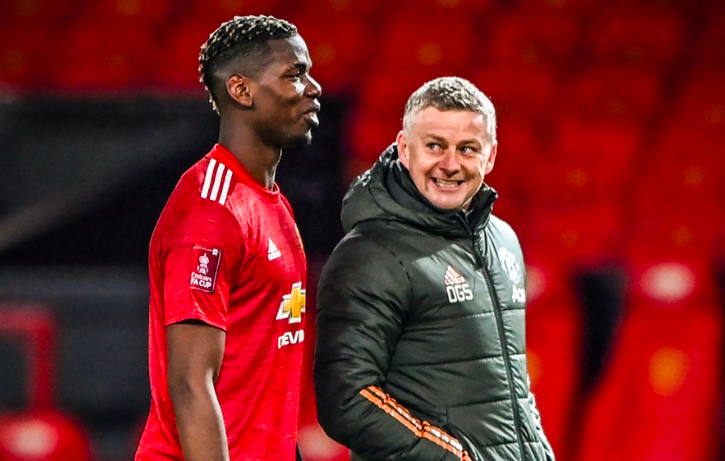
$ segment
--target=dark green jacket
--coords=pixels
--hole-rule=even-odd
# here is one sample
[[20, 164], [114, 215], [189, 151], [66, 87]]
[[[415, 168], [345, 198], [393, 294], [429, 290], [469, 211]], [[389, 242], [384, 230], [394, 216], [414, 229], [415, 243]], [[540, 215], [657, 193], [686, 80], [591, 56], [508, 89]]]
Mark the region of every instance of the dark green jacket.
[[511, 227], [490, 214], [497, 193], [486, 186], [474, 197], [470, 213], [436, 210], [416, 189], [407, 171], [397, 160], [397, 151], [392, 145], [372, 168], [355, 181], [344, 199], [342, 217], [346, 234], [325, 265], [319, 282], [315, 363], [315, 387], [319, 422], [330, 437], [352, 449], [352, 460], [408, 460], [425, 461], [458, 460], [554, 460], [529, 388], [525, 351], [525, 271], [520, 246]]

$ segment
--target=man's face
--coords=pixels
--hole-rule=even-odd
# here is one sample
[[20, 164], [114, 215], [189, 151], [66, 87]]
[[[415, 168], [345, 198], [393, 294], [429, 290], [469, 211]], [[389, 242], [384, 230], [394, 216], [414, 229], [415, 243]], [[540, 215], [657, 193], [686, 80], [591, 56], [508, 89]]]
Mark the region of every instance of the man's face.
[[321, 87], [310, 75], [309, 71], [312, 65], [305, 41], [298, 35], [285, 39], [272, 40], [268, 43], [270, 51], [270, 56], [257, 76], [251, 79], [250, 84], [252, 88], [253, 108], [257, 113], [256, 122], [258, 129], [268, 144], [280, 147], [292, 147], [309, 143], [312, 137], [311, 130], [319, 124], [318, 115], [320, 107], [318, 99], [321, 94]]
[[497, 144], [488, 139], [485, 116], [471, 111], [461, 110], [440, 111], [433, 107], [427, 107], [420, 111], [413, 121], [408, 134], [402, 131], [398, 134], [397, 143], [401, 162], [408, 170], [418, 190], [436, 207], [447, 210], [467, 210], [473, 197], [483, 184], [484, 176], [492, 170], [496, 155]]

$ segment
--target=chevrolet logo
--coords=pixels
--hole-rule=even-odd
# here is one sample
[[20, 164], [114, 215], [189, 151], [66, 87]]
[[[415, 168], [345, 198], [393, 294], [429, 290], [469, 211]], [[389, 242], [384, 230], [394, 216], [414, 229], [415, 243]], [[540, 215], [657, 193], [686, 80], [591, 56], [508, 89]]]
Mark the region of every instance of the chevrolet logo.
[[302, 288], [302, 282], [298, 282], [292, 285], [291, 293], [283, 296], [276, 319], [278, 320], [289, 319], [289, 323], [301, 323], [302, 315], [305, 311], [306, 301], [306, 290]]

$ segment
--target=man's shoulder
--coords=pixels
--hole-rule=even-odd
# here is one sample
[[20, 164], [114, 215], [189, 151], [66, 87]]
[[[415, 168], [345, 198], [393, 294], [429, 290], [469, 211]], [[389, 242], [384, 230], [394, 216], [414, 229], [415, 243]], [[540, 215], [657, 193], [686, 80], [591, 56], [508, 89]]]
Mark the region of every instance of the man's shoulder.
[[217, 228], [222, 232], [238, 230], [239, 222], [229, 208], [228, 201], [233, 182], [230, 174], [228, 181], [229, 185], [225, 186], [225, 174], [217, 174], [218, 164], [213, 158], [205, 156], [183, 173], [171, 194], [159, 218], [155, 233], [160, 232], [167, 234], [181, 234], [198, 230]]
[[497, 216], [492, 214], [489, 219], [488, 228], [495, 232], [506, 235], [516, 238], [516, 233], [510, 224]]
[[378, 251], [383, 250], [394, 253], [398, 253], [408, 239], [406, 228], [396, 221], [388, 220], [371, 220], [358, 223], [351, 231], [347, 233], [338, 246], [343, 251], [351, 251], [355, 249], [371, 251]]

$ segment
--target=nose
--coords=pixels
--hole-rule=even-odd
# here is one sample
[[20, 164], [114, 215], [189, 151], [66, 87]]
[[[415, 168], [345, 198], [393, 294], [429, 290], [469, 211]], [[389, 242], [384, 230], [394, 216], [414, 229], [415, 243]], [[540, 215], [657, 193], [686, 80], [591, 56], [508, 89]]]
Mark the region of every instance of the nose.
[[454, 149], [449, 149], [445, 151], [438, 164], [438, 167], [447, 174], [451, 175], [457, 173], [460, 169], [460, 163], [457, 158], [456, 153]]
[[312, 76], [308, 76], [308, 84], [306, 90], [306, 95], [310, 97], [319, 98], [322, 94], [322, 90], [321, 86]]

